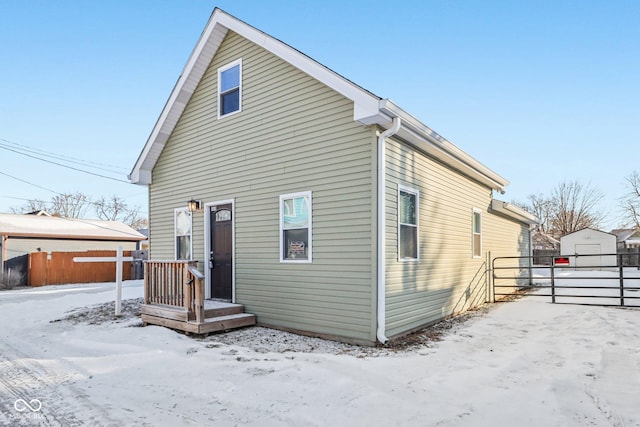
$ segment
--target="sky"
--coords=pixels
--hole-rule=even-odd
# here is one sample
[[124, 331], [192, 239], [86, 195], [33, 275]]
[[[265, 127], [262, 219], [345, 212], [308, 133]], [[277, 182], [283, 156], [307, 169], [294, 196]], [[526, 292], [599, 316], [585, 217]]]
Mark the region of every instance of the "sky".
[[[95, 199], [116, 195], [147, 213], [147, 188], [125, 182], [195, 44], [216, 6], [299, 50], [382, 98], [389, 98], [438, 133], [510, 181], [502, 200], [524, 202], [529, 194], [549, 194], [561, 181], [576, 180], [598, 188], [607, 195], [600, 208], [608, 214], [604, 230], [621, 225], [618, 199], [625, 193], [625, 177], [640, 169], [640, 1], [438, 1], [351, 1], [347, 2], [156, 0], [94, 2], [70, 1], [0, 0], [0, 213], [25, 204], [27, 199], [48, 200], [57, 193], [83, 192]], [[110, 177], [99, 177], [15, 153], [28, 151], [30, 155]]]

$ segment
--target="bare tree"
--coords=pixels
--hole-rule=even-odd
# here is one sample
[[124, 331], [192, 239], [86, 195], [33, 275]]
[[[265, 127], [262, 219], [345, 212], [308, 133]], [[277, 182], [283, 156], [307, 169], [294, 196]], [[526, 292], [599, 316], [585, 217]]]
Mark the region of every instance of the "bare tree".
[[590, 184], [584, 185], [577, 181], [566, 181], [559, 184], [554, 188], [550, 199], [552, 212], [550, 234], [557, 238], [584, 228], [589, 227], [598, 228], [604, 218], [604, 214], [598, 210], [598, 204], [604, 199], [604, 194], [598, 189]]
[[637, 228], [640, 228], [640, 173], [637, 171], [633, 171], [629, 176], [625, 177], [627, 193], [621, 198], [621, 206], [625, 214], [625, 221], [627, 224], [631, 224]]
[[148, 227], [148, 219], [140, 213], [140, 208], [136, 206], [131, 209], [123, 199], [115, 195], [106, 198], [102, 197], [93, 203], [88, 196], [80, 192], [73, 193], [59, 194], [53, 197], [50, 202], [31, 200], [26, 204], [20, 207], [11, 208], [12, 213], [26, 213], [44, 210], [52, 215], [67, 218], [83, 218], [92, 204], [98, 218], [104, 220], [120, 221], [136, 229], [144, 228]]
[[147, 227], [148, 223], [147, 219], [140, 215], [139, 208], [135, 207], [131, 209], [123, 199], [115, 195], [108, 198], [102, 197], [95, 202], [94, 203], [95, 212], [99, 218], [104, 220], [119, 221], [123, 222], [133, 228], [138, 229]]
[[538, 230], [545, 234], [549, 233], [552, 227], [552, 220], [554, 215], [553, 204], [551, 200], [542, 194], [534, 195], [536, 194], [531, 194], [528, 198], [528, 205], [524, 208], [534, 215], [540, 220], [540, 224], [538, 226]]
[[43, 210], [48, 212], [48, 206], [47, 202], [40, 200], [29, 200], [25, 205], [18, 207], [12, 207], [10, 212], [17, 214], [22, 214], [34, 212], [38, 212]]
[[120, 219], [121, 215], [128, 213], [128, 207], [125, 201], [116, 195], [114, 195], [108, 198], [102, 197], [95, 202], [94, 205], [95, 212], [99, 219], [115, 221]]
[[51, 214], [65, 218], [82, 218], [86, 212], [91, 202], [89, 198], [85, 193], [77, 192], [73, 194], [69, 193], [65, 194], [60, 194], [53, 196], [49, 205], [49, 210]]

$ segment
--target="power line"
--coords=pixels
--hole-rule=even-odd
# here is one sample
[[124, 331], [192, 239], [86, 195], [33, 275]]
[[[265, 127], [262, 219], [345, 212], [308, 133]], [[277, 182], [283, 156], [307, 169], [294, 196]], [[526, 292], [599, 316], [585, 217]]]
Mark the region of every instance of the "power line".
[[[17, 177], [0, 171], [0, 174], [35, 187], [48, 191], [60, 196], [67, 196], [67, 194], [56, 191]], [[35, 199], [27, 199], [9, 196], [0, 196], [0, 197], [4, 197], [14, 199], [28, 201], [32, 201], [46, 204], [52, 202]], [[135, 209], [127, 209], [122, 210], [131, 213], [140, 213], [140, 211]], [[96, 206], [100, 206], [100, 203], [95, 202], [88, 200], [85, 203]]]
[[[113, 169], [127, 170], [127, 167], [120, 166], [104, 163], [96, 162], [56, 153], [27, 145], [18, 143], [2, 138], [0, 138], [0, 146], [3, 142], [12, 145], [14, 148], [18, 146], [20, 150], [38, 154], [45, 154], [67, 162], [79, 164], [87, 166], [90, 165], [99, 169], [109, 171], [116, 173], [122, 173]], [[99, 166], [105, 166], [103, 167], [97, 167]]]
[[37, 156], [25, 153], [12, 148], [0, 145], [0, 148], [17, 153], [18, 154], [52, 164], [69, 169], [85, 173], [91, 175], [115, 181], [129, 184], [131, 182], [124, 180], [104, 175], [88, 171], [78, 168], [72, 166], [66, 165], [56, 162], [38, 157]]
[[60, 195], [62, 195], [62, 193], [60, 193], [54, 190], [41, 186], [25, 180], [6, 173], [0, 171], [0, 175], [3, 175], [16, 180], [41, 189]]

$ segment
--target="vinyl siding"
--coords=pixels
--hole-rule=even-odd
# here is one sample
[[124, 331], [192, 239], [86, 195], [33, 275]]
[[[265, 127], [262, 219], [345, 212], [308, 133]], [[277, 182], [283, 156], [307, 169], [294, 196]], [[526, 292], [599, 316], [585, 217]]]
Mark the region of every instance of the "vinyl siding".
[[[487, 253], [510, 255], [528, 254], [528, 230], [525, 226], [490, 212], [491, 190], [443, 164], [418, 152], [410, 146], [390, 138], [387, 143], [386, 220], [386, 255], [387, 271], [386, 304], [387, 336], [392, 337], [485, 302], [487, 295], [487, 279], [485, 273]], [[398, 261], [398, 225], [397, 208], [399, 184], [419, 190], [419, 261]], [[482, 258], [472, 258], [472, 220], [474, 207], [482, 211]]]
[[[174, 259], [173, 208], [185, 206], [187, 199], [196, 198], [205, 203], [231, 199], [235, 200], [235, 257], [236, 301], [245, 304], [247, 311], [256, 314], [261, 324], [341, 337], [356, 341], [370, 342], [375, 340], [375, 173], [375, 132], [354, 122], [352, 102], [256, 45], [234, 33], [229, 32], [188, 104], [153, 171], [153, 181], [150, 187], [150, 238], [152, 259]], [[279, 258], [279, 194], [312, 191], [313, 223], [313, 262], [308, 264], [280, 263]], [[242, 91], [242, 112], [217, 120], [217, 68], [240, 58], [243, 62]], [[201, 210], [193, 215], [193, 252], [204, 272], [204, 214]]]

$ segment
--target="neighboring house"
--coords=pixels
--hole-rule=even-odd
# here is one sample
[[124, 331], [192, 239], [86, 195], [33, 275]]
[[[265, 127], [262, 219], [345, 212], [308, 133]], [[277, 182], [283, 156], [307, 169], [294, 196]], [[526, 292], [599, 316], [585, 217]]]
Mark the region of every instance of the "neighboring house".
[[569, 256], [570, 266], [585, 267], [615, 267], [617, 262], [616, 255], [616, 235], [591, 228], [585, 228], [566, 235], [560, 238], [560, 256]]
[[67, 252], [93, 250], [115, 250], [118, 246], [122, 246], [124, 250], [135, 250], [137, 242], [147, 238], [121, 222], [94, 220], [61, 218], [38, 214], [31, 215], [7, 214], [0, 214], [0, 265], [5, 277], [9, 277], [11, 266], [12, 276], [19, 275], [23, 277], [26, 273], [25, 269], [26, 257], [30, 252]]
[[619, 249], [640, 248], [640, 229], [632, 228], [628, 229], [615, 229], [610, 232], [616, 236], [617, 240], [617, 248]]
[[149, 232], [148, 228], [144, 228], [136, 230], [146, 238], [143, 240], [138, 242], [136, 246], [136, 250], [141, 250], [148, 251], [149, 249], [149, 242], [148, 235], [149, 237]]
[[216, 8], [129, 176], [133, 183], [150, 186], [150, 259], [196, 259], [206, 281], [206, 297], [242, 303], [264, 325], [362, 343], [388, 340], [486, 301], [486, 263], [489, 252], [493, 256], [530, 256], [530, 226], [538, 220], [518, 207], [491, 198], [494, 191], [502, 193], [508, 181], [458, 148], [389, 100], [378, 97], [284, 43]]
[[532, 233], [533, 250], [548, 250], [550, 251], [557, 250], [560, 248], [560, 241], [540, 230], [536, 228]]

